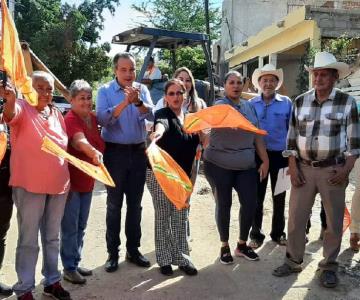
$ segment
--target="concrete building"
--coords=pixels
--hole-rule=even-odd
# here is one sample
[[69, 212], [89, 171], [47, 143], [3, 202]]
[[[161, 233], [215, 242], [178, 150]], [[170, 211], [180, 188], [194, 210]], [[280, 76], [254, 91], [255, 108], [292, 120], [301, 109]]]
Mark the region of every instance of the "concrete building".
[[214, 47], [214, 57], [217, 57], [217, 70], [220, 77], [229, 69], [235, 69], [241, 71], [244, 76], [250, 77], [255, 68], [260, 67], [269, 62], [284, 69], [285, 75], [285, 86], [289, 96], [297, 94], [296, 80], [298, 76], [300, 60], [309, 46], [320, 49], [322, 40], [341, 36], [346, 33], [349, 37], [359, 37], [360, 21], [360, 1], [321, 1], [251, 0], [224, 0], [223, 5], [222, 32], [221, 39]]

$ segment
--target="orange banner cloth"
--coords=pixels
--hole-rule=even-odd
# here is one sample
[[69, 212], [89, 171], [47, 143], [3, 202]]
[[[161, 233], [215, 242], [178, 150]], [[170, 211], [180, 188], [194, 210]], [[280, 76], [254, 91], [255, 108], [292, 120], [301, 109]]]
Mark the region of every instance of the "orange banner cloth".
[[149, 146], [146, 151], [151, 166], [155, 176], [159, 184], [167, 198], [173, 203], [178, 210], [189, 207], [187, 200], [190, 196], [192, 192], [193, 188], [192, 184], [189, 178], [183, 169], [174, 161], [170, 155], [159, 147], [153, 142]]
[[111, 187], [115, 187], [115, 183], [108, 172], [105, 166], [102, 164], [99, 166], [95, 166], [87, 162], [81, 160], [71, 155], [65, 151], [51, 140], [46, 137], [43, 139], [43, 143], [41, 149], [46, 152], [53, 155], [64, 159], [88, 175]]
[[11, 16], [7, 7], [6, 0], [1, 0], [2, 27], [1, 36], [1, 54], [2, 66], [3, 68], [11, 79], [15, 86], [22, 94], [27, 102], [35, 107], [38, 102], [37, 92], [32, 88], [32, 80], [27, 74], [23, 55], [16, 28]]
[[5, 132], [0, 132], [0, 165], [1, 165], [2, 160], [4, 157], [7, 147], [7, 136]]
[[343, 222], [343, 233], [348, 229], [351, 223], [351, 216], [349, 211], [345, 205], [344, 217]]
[[253, 132], [260, 135], [265, 135], [268, 133], [266, 131], [259, 129], [250, 122], [239, 112], [229, 105], [225, 104], [215, 105], [192, 114], [187, 114], [185, 118], [184, 124], [184, 128], [187, 133], [193, 133], [198, 132], [205, 129], [214, 128], [239, 128], [244, 130]]

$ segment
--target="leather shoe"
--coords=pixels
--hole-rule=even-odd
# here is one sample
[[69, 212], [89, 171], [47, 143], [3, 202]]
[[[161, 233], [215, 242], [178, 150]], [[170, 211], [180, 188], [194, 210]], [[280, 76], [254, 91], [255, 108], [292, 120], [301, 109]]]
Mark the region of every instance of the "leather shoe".
[[93, 275], [93, 274], [92, 270], [82, 267], [78, 267], [77, 270], [82, 276], [89, 276]]
[[336, 273], [336, 272], [329, 270], [323, 270], [320, 276], [320, 281], [323, 286], [328, 288], [332, 288], [336, 287], [338, 283], [338, 279]]
[[144, 267], [150, 267], [150, 263], [148, 259], [144, 256], [142, 255], [138, 249], [135, 250], [131, 252], [127, 251], [126, 256], [126, 260], [137, 265], [137, 266]]
[[105, 271], [111, 273], [111, 272], [115, 272], [118, 268], [118, 258], [113, 258], [109, 257], [105, 264]]
[[13, 291], [12, 288], [2, 283], [0, 283], [0, 295], [3, 296], [8, 296], [12, 295]]
[[183, 266], [179, 266], [179, 269], [183, 271], [186, 275], [192, 276], [197, 275], [198, 272], [194, 265], [192, 263], [188, 263], [190, 264]]
[[161, 274], [168, 276], [170, 276], [174, 273], [173, 272], [171, 265], [164, 265], [166, 266], [161, 266], [160, 269]]

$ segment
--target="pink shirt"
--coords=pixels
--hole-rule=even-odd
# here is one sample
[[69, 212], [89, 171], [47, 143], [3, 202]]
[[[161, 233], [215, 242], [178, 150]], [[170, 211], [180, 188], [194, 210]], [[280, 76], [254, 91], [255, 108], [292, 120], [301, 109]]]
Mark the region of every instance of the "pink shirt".
[[32, 106], [25, 101], [18, 99], [15, 106], [15, 115], [9, 123], [10, 127], [10, 138], [12, 150], [10, 162], [10, 167], [11, 175], [9, 184], [14, 187], [19, 187], [23, 188], [29, 192], [43, 194], [61, 194], [67, 192], [69, 188], [69, 173], [67, 164], [64, 160], [43, 151], [41, 149], [42, 140], [46, 136], [56, 143], [62, 148], [66, 150], [68, 141], [64, 120], [60, 112], [56, 109], [52, 109], [50, 115], [47, 119]]

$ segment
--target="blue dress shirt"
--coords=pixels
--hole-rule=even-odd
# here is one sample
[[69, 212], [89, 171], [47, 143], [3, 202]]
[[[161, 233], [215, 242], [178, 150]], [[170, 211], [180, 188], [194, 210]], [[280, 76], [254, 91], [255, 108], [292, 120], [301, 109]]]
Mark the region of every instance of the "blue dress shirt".
[[274, 98], [267, 104], [263, 99], [261, 95], [255, 97], [250, 100], [249, 101], [254, 108], [257, 114], [260, 126], [260, 128], [265, 130], [269, 133], [264, 138], [266, 145], [267, 150], [274, 151], [282, 151], [286, 149], [286, 141], [292, 107], [292, 102], [288, 97], [279, 94], [275, 94]]
[[138, 108], [133, 104], [128, 105], [117, 118], [113, 117], [113, 112], [116, 106], [125, 99], [124, 89], [119, 85], [116, 79], [114, 79], [100, 88], [98, 91], [96, 109], [97, 120], [102, 127], [101, 135], [105, 142], [108, 142], [122, 144], [136, 144], [146, 141], [146, 136], [145, 119], [152, 121], [154, 117], [152, 110], [153, 105], [149, 91], [145, 85], [141, 85], [138, 83], [133, 83], [133, 86], [140, 87], [140, 100], [143, 101], [146, 106], [150, 107], [149, 112], [145, 114], [141, 114]]

